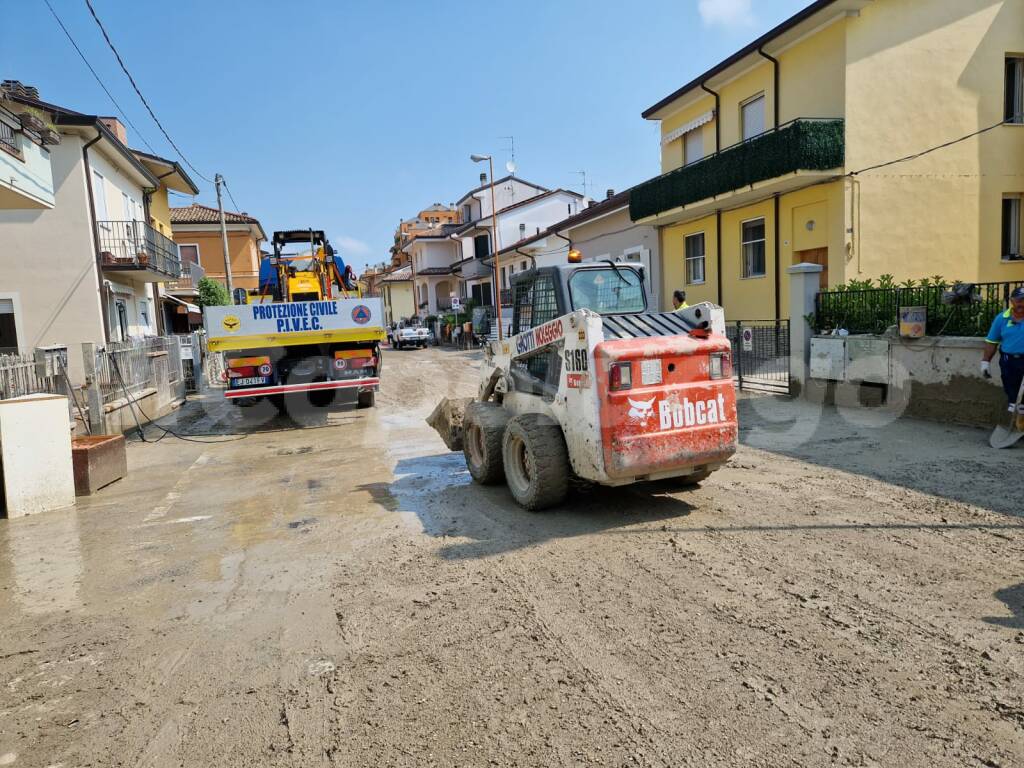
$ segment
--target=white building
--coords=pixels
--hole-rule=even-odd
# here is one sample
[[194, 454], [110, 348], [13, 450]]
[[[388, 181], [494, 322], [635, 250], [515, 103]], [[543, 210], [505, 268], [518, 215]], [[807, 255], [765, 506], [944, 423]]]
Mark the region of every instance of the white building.
[[[609, 189], [605, 200], [590, 202], [583, 210], [521, 240], [505, 246], [498, 254], [499, 278], [503, 289], [509, 289], [513, 275], [532, 266], [543, 267], [566, 263], [570, 247], [580, 252], [583, 261], [606, 260], [643, 267], [649, 308], [664, 310], [672, 308], [659, 306], [659, 299], [662, 295], [658, 233], [655, 226], [633, 223], [629, 215], [630, 190], [616, 194]], [[494, 258], [484, 259], [484, 265], [493, 270]], [[507, 307], [511, 302], [507, 300], [502, 303]]]
[[152, 194], [161, 189], [161, 182], [126, 145], [123, 128], [115, 119], [79, 113], [34, 99], [11, 95], [9, 101], [49, 115], [61, 141], [49, 150], [54, 190], [54, 205], [30, 210], [0, 210], [0, 296], [9, 300], [15, 312], [15, 339], [12, 345], [24, 353], [39, 345], [114, 341], [159, 334], [155, 284], [182, 276], [177, 245], [150, 225], [149, 202]]
[[402, 250], [409, 255], [414, 279], [414, 292], [419, 313], [424, 317], [450, 308], [452, 296], [470, 299], [480, 306], [494, 306], [493, 269], [484, 261], [493, 253], [495, 217], [497, 221], [497, 248], [545, 230], [552, 224], [579, 213], [585, 208], [585, 198], [577, 193], [561, 189], [550, 190], [539, 185], [511, 176], [496, 180], [494, 187], [494, 207], [498, 214], [492, 218], [491, 189], [485, 174], [481, 174], [481, 185], [465, 194], [456, 204], [464, 222], [459, 225], [444, 225], [438, 232], [419, 236], [404, 245]]

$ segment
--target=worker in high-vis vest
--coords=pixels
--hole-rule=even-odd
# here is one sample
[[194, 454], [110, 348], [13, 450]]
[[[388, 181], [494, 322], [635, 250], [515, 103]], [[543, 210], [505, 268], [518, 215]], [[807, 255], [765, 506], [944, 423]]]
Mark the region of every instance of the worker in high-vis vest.
[[679, 290], [675, 290], [672, 297], [673, 311], [678, 312], [689, 307], [689, 305], [686, 301], [686, 295], [685, 291]]
[[1009, 402], [1008, 409], [1012, 412], [1016, 409], [1019, 422], [1024, 416], [1024, 404], [1017, 408], [1018, 395], [1024, 375], [1024, 287], [1018, 287], [1010, 294], [1010, 307], [997, 315], [993, 321], [988, 334], [981, 364], [982, 375], [987, 378], [991, 377], [990, 362], [998, 350], [1002, 384]]

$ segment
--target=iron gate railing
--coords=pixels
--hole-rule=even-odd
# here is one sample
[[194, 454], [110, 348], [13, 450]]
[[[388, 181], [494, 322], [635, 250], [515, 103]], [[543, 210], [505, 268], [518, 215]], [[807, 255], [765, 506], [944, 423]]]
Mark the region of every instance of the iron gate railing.
[[788, 319], [775, 320], [735, 321], [726, 324], [726, 332], [732, 346], [733, 375], [740, 389], [753, 389], [786, 394], [790, 393], [790, 339]]

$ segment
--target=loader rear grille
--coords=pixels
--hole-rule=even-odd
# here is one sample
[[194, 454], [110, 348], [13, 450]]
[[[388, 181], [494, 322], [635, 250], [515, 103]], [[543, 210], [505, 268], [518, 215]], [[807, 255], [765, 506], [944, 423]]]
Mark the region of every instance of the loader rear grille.
[[609, 315], [603, 317], [603, 325], [604, 339], [609, 340], [631, 338], [665, 336], [687, 334], [693, 327], [679, 315], [672, 312], [651, 313], [622, 315]]

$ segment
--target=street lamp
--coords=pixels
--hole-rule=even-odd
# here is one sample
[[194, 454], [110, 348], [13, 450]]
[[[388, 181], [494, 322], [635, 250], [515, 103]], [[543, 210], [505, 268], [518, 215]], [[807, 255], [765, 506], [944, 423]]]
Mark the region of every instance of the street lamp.
[[500, 261], [498, 239], [494, 185], [493, 162], [491, 155], [471, 154], [470, 159], [474, 162], [480, 162], [487, 161], [489, 166], [490, 192], [492, 207], [493, 268], [494, 272], [493, 281], [495, 288], [494, 293], [496, 300], [496, 308], [498, 328], [498, 339], [503, 340], [501, 293], [501, 284], [499, 280]]

